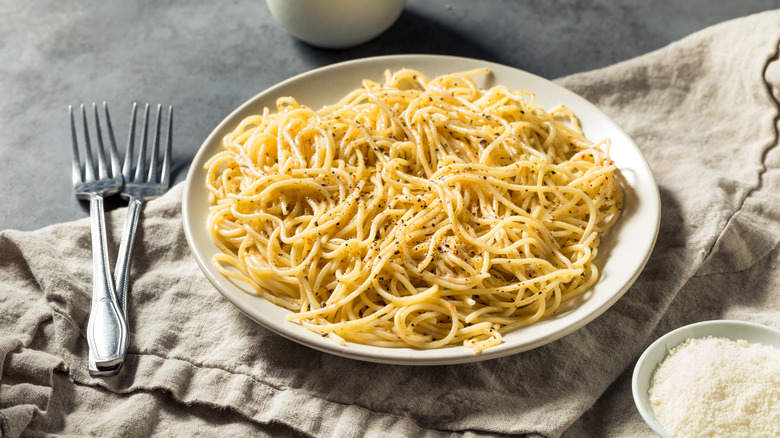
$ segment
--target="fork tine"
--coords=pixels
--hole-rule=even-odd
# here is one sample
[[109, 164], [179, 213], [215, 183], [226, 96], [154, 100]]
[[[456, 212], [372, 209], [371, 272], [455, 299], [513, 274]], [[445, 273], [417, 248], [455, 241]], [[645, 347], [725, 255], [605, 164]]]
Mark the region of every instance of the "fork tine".
[[68, 105], [68, 109], [70, 118], [70, 123], [72, 138], [72, 175], [73, 185], [78, 184], [83, 182], [83, 178], [81, 170], [80, 160], [78, 148], [78, 144], [75, 123], [75, 119], [72, 105]]
[[156, 182], [158, 173], [157, 169], [158, 165], [158, 153], [160, 141], [161, 115], [161, 104], [158, 104], [153, 139], [150, 154], [150, 165], [147, 180], [149, 182]]
[[128, 138], [122, 172], [125, 181], [131, 181], [132, 172], [133, 150], [135, 135], [136, 113], [137, 107], [137, 103], [134, 102], [132, 107], [131, 118], [129, 129]]
[[134, 180], [137, 183], [143, 183], [146, 172], [146, 149], [148, 125], [149, 108], [149, 104], [145, 104], [144, 115], [139, 152]]
[[172, 106], [169, 106], [168, 111], [168, 118], [167, 137], [166, 146], [163, 159], [161, 178], [160, 183], [166, 186], [170, 186], [170, 173], [172, 149], [172, 137], [173, 115], [173, 110]]
[[103, 139], [103, 135], [98, 111], [96, 102], [92, 106], [94, 115], [96, 135], [98, 145], [97, 149], [98, 161], [98, 175], [100, 179], [110, 178], [113, 176], [108, 171], [108, 166], [106, 160], [106, 154]]
[[121, 169], [120, 167], [119, 154], [117, 148], [115, 137], [107, 103], [103, 100], [103, 108], [106, 120], [106, 125], [108, 133], [109, 143], [109, 152], [111, 164], [111, 173], [112, 177], [118, 176]]
[[81, 103], [81, 107], [85, 145], [85, 157], [84, 168], [85, 166], [84, 179], [85, 182], [90, 182], [95, 180], [95, 171], [92, 153], [86, 113], [85, 106]]

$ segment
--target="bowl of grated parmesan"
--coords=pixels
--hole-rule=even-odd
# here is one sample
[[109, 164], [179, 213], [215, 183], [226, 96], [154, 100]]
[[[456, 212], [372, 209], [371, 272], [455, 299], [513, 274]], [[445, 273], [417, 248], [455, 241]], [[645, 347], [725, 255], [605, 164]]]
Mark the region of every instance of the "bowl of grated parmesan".
[[780, 330], [759, 324], [732, 320], [717, 320], [696, 323], [676, 329], [659, 338], [646, 349], [635, 365], [632, 380], [633, 397], [640, 414], [653, 431], [663, 437], [780, 437]]

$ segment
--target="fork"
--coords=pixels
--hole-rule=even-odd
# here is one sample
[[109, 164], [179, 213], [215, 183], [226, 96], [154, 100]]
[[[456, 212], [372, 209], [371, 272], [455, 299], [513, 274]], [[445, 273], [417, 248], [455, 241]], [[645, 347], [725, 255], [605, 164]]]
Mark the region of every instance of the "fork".
[[73, 107], [69, 106], [73, 153], [72, 168], [72, 178], [77, 199], [90, 200], [91, 233], [93, 258], [93, 285], [92, 302], [87, 332], [91, 363], [98, 369], [107, 369], [118, 368], [122, 363], [127, 344], [128, 332], [125, 317], [117, 299], [109, 266], [103, 201], [103, 197], [118, 193], [123, 185], [123, 178], [119, 171], [119, 160], [107, 105], [103, 102], [103, 106], [109, 138], [110, 167], [106, 161], [106, 154], [97, 106], [94, 102], [93, 107], [97, 144], [97, 169], [93, 155], [85, 106], [81, 104], [81, 112], [83, 123], [85, 154], [82, 167], [79, 151]]
[[[147, 155], [147, 149], [149, 110], [149, 104], [145, 104], [143, 123], [136, 166], [133, 168], [137, 104], [133, 103], [130, 126], [122, 171], [124, 184], [121, 190], [121, 196], [129, 201], [115, 270], [116, 282], [116, 295], [119, 307], [123, 313], [123, 317], [127, 322], [127, 305], [128, 283], [132, 251], [142, 204], [165, 193], [170, 188], [170, 172], [172, 149], [172, 136], [173, 108], [169, 105], [168, 114], [167, 140], [163, 155], [163, 163], [159, 166], [159, 151], [161, 128], [161, 105], [157, 106], [156, 123], [151, 148]], [[113, 367], [102, 367], [90, 359], [89, 368], [91, 375], [96, 376], [114, 375], [119, 372], [123, 360]], [[121, 353], [124, 359], [124, 349]]]
[[132, 249], [141, 208], [143, 202], [156, 198], [164, 194], [170, 188], [170, 172], [172, 148], [172, 134], [173, 112], [172, 106], [168, 106], [168, 116], [167, 139], [163, 155], [162, 166], [159, 166], [159, 151], [161, 128], [161, 104], [157, 106], [156, 122], [153, 140], [147, 163], [147, 137], [149, 114], [149, 103], [145, 105], [139, 152], [135, 169], [133, 169], [134, 144], [137, 104], [133, 103], [130, 128], [122, 171], [124, 181], [124, 185], [121, 191], [121, 196], [128, 200], [128, 208], [116, 265], [115, 273], [117, 277], [117, 296], [122, 307], [126, 312], [128, 281]]

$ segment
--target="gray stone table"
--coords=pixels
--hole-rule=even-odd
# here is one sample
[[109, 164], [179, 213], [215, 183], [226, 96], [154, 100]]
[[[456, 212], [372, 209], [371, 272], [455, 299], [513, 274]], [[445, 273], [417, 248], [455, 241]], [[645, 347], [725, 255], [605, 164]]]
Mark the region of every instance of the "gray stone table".
[[[613, 64], [653, 50], [710, 25], [744, 15], [780, 7], [780, 0], [746, 0], [738, 1], [543, 0], [501, 1], [409, 0], [403, 14], [393, 27], [377, 38], [353, 49], [334, 51], [318, 49], [291, 38], [273, 19], [262, 0], [204, 1], [30, 0], [22, 1], [0, 0], [0, 229], [29, 230], [89, 216], [87, 206], [74, 198], [70, 180], [70, 140], [67, 105], [104, 100], [109, 103], [120, 144], [126, 135], [130, 107], [133, 101], [172, 104], [176, 107], [174, 182], [184, 181], [191, 160], [207, 135], [231, 110], [260, 91], [288, 77], [327, 64], [366, 56], [406, 53], [446, 54], [481, 58], [523, 69], [550, 79]], [[109, 208], [123, 204], [109, 201]]]

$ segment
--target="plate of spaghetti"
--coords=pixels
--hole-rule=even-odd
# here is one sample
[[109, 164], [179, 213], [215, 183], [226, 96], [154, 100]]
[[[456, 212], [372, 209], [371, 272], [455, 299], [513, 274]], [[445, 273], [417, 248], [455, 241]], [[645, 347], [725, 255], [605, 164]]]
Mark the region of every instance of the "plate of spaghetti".
[[208, 279], [224, 297], [259, 324], [294, 341], [325, 352], [359, 360], [406, 365], [454, 364], [489, 359], [537, 348], [581, 328], [612, 306], [639, 276], [653, 248], [660, 224], [660, 198], [650, 168], [635, 144], [612, 120], [583, 98], [540, 77], [510, 67], [474, 59], [423, 55], [401, 55], [360, 59], [320, 68], [288, 79], [252, 97], [217, 126], [196, 155], [185, 183], [183, 211], [185, 233], [195, 259]]

